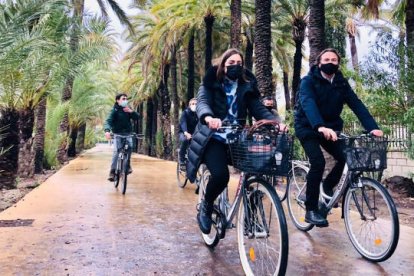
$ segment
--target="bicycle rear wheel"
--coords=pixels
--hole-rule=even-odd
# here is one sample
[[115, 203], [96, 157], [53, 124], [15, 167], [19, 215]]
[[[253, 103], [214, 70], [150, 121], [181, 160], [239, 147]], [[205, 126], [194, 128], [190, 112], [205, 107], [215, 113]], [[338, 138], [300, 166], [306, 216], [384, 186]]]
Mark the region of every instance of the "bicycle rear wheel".
[[[222, 222], [220, 214], [215, 207], [212, 214], [212, 225], [211, 230], [209, 234], [205, 234], [201, 232], [203, 240], [208, 247], [213, 248], [217, 245], [220, 239], [220, 230], [222, 226]], [[207, 168], [203, 163], [199, 168], [200, 176], [199, 181], [198, 204], [200, 204], [202, 200], [204, 200], [205, 193], [206, 191], [206, 187], [210, 177], [210, 173]]]
[[288, 234], [286, 220], [281, 203], [276, 193], [271, 185], [262, 179], [254, 178], [247, 181], [247, 196], [243, 198], [237, 217], [237, 229], [238, 245], [241, 262], [246, 275], [284, 275], [286, 271], [288, 258]]
[[177, 183], [180, 188], [184, 188], [186, 185], [188, 181], [187, 174], [186, 176], [186, 171], [181, 169], [179, 160], [178, 162], [177, 160], [177, 167], [176, 171], [177, 179]]
[[356, 250], [365, 258], [371, 261], [378, 262], [386, 260], [392, 255], [396, 248], [399, 238], [399, 221], [397, 211], [394, 202], [386, 189], [378, 182], [369, 178], [361, 177], [362, 188], [349, 188], [345, 196], [344, 207], [344, 219], [347, 232], [350, 239]]
[[306, 180], [307, 172], [304, 168], [298, 167], [294, 167], [289, 177], [289, 181], [287, 191], [287, 201], [289, 213], [293, 223], [299, 230], [304, 231], [308, 231], [312, 229], [314, 225], [309, 223], [305, 222], [306, 206], [305, 208], [306, 194]]

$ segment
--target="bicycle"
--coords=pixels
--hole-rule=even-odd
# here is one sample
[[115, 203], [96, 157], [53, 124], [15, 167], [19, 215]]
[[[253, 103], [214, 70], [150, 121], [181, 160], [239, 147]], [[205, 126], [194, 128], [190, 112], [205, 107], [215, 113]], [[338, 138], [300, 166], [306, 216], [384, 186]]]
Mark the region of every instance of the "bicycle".
[[131, 145], [129, 145], [128, 140], [128, 139], [133, 138], [141, 139], [142, 135], [132, 134], [128, 135], [124, 135], [114, 134], [113, 136], [116, 140], [117, 136], [120, 139], [122, 146], [118, 148], [118, 157], [115, 171], [114, 176], [114, 184], [115, 188], [118, 188], [120, 181], [122, 184], [121, 190], [123, 195], [125, 194], [127, 185], [127, 177], [129, 168], [128, 167], [128, 160], [131, 156], [128, 156], [128, 150]]
[[[319, 209], [324, 218], [330, 213], [331, 209], [336, 207], [342, 197], [342, 214], [348, 235], [353, 246], [365, 259], [376, 262], [387, 260], [394, 252], [397, 246], [399, 238], [399, 223], [398, 214], [394, 202], [386, 189], [377, 180], [364, 176], [363, 172], [372, 172], [383, 171], [386, 167], [386, 156], [387, 142], [386, 138], [363, 135], [350, 137], [340, 133], [339, 139], [343, 141], [346, 161], [342, 176], [331, 197], [326, 194], [321, 183], [320, 188]], [[305, 222], [306, 176], [309, 170], [309, 164], [301, 161], [292, 161], [292, 170], [288, 190], [288, 208], [290, 216], [295, 226], [302, 231], [310, 231], [315, 225]]]
[[[259, 131], [250, 134], [237, 125], [232, 125], [230, 133], [227, 137], [229, 145], [231, 159], [233, 166], [241, 171], [241, 173], [233, 202], [230, 203], [227, 187], [215, 201], [212, 217], [212, 228], [210, 234], [202, 234], [203, 242], [212, 250], [225, 236], [227, 229], [236, 228], [239, 254], [243, 269], [246, 275], [284, 275], [286, 271], [288, 258], [288, 236], [286, 220], [281, 203], [273, 187], [263, 178], [263, 174], [270, 175], [275, 173], [275, 163], [274, 152], [267, 149], [273, 149], [272, 144], [274, 140], [263, 141]], [[202, 164], [199, 170], [200, 177], [198, 181], [199, 189], [198, 204], [203, 200], [210, 174], [206, 166]], [[234, 225], [232, 220], [237, 217]]]

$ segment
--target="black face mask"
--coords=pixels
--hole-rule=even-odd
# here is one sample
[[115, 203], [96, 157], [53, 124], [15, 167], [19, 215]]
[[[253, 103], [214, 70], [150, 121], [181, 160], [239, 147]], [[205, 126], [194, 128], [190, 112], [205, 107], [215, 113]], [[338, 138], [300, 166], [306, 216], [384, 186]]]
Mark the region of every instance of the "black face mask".
[[328, 63], [326, 64], [321, 64], [320, 69], [323, 72], [328, 75], [330, 75], [334, 74], [338, 71], [339, 65], [336, 65], [332, 63]]
[[230, 65], [225, 67], [227, 67], [227, 69], [226, 76], [230, 79], [234, 81], [234, 80], [238, 79], [242, 76], [243, 72], [243, 67], [240, 65]]

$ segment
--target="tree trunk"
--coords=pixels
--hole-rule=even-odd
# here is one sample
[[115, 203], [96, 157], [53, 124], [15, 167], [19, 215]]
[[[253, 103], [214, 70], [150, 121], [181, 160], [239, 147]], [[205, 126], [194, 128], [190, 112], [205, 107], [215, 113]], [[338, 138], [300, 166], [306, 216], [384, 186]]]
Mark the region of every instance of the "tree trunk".
[[0, 140], [0, 150], [7, 150], [0, 155], [0, 188], [14, 188], [16, 184], [17, 170], [18, 166], [19, 144], [18, 120], [19, 116], [17, 110], [9, 108], [4, 109], [0, 110], [0, 126], [6, 126], [5, 132], [2, 134], [3, 136]]
[[195, 38], [194, 37], [194, 33], [193, 33], [190, 38], [189, 42], [188, 43], [188, 72], [187, 93], [187, 98], [186, 100], [188, 101], [193, 98], [194, 98], [195, 76], [195, 55], [194, 48], [195, 50], [194, 42]]
[[294, 64], [293, 72], [292, 85], [292, 93], [291, 106], [294, 107], [296, 102], [298, 92], [299, 88], [301, 70], [302, 66], [302, 48], [303, 40], [298, 39], [300, 40], [295, 41], [295, 45]]
[[153, 122], [154, 104], [153, 102], [152, 97], [147, 99], [146, 104], [146, 111], [144, 115], [146, 129], [145, 127], [145, 142], [144, 151], [147, 155], [152, 156], [152, 152], [151, 150], [153, 142]]
[[286, 111], [292, 110], [291, 109], [291, 100], [289, 88], [289, 83], [288, 85], [289, 79], [288, 73], [287, 71], [283, 71], [283, 82], [285, 98], [285, 105]]
[[308, 34], [310, 50], [309, 65], [311, 66], [316, 62], [316, 58], [319, 54], [325, 47], [325, 5], [324, 0], [310, 0], [310, 12], [308, 26]]
[[253, 44], [249, 36], [250, 35], [246, 35], [247, 43], [246, 42], [245, 59], [245, 67], [251, 71], [253, 70], [253, 53], [254, 49]]
[[230, 6], [231, 12], [231, 36], [230, 34], [231, 40], [231, 48], [237, 48], [237, 50], [240, 46], [241, 26], [241, 0], [231, 0], [231, 8]]
[[44, 145], [45, 143], [45, 136], [46, 114], [47, 100], [46, 96], [42, 96], [42, 98], [39, 102], [36, 108], [35, 115], [35, 129], [36, 131], [34, 137], [34, 147], [33, 145], [35, 159], [34, 162], [34, 171], [37, 175], [43, 171]]
[[76, 143], [78, 135], [78, 128], [77, 126], [73, 126], [70, 131], [69, 140], [69, 142], [67, 154], [68, 157], [75, 157], [76, 155]]
[[151, 138], [152, 136], [151, 143], [151, 156], [157, 156], [157, 143], [156, 138], [158, 127], [161, 124], [158, 124], [158, 103], [159, 101], [156, 95], [152, 98], [153, 102], [153, 107], [152, 120], [151, 125], [152, 123], [152, 129]]
[[[170, 129], [171, 134], [175, 136], [172, 137], [176, 137], [178, 136], [179, 124], [179, 107], [180, 109], [179, 102], [178, 92], [177, 81], [177, 56], [176, 49], [175, 46], [172, 50], [171, 55], [171, 68], [170, 66], [171, 73], [171, 96], [173, 111], [172, 109], [172, 114], [171, 123], [174, 128], [172, 132]], [[171, 149], [173, 153], [174, 151], [178, 146], [178, 139], [174, 139], [170, 138], [175, 141], [174, 145], [175, 146]]]
[[[71, 53], [75, 54], [79, 47], [79, 38], [81, 26], [83, 20], [84, 4], [84, 0], [74, 0], [74, 22], [72, 25], [72, 30], [70, 40], [70, 45]], [[67, 137], [69, 130], [69, 124], [68, 111], [65, 111], [65, 113], [59, 127], [59, 133], [60, 143], [57, 152], [57, 159], [60, 164], [63, 164], [67, 159]], [[74, 80], [74, 75], [68, 75], [66, 81], [61, 100], [65, 103], [71, 100]]]
[[173, 160], [174, 155], [173, 154], [173, 150], [171, 130], [171, 118], [170, 114], [171, 106], [171, 101], [169, 93], [168, 84], [168, 80], [170, 72], [171, 65], [167, 64], [164, 69], [163, 80], [160, 85], [161, 99], [160, 101], [161, 127], [163, 139], [162, 144], [163, 151], [162, 158], [168, 160]]
[[357, 49], [356, 45], [355, 36], [350, 33], [348, 33], [350, 47], [351, 55], [352, 64], [355, 71], [357, 72], [359, 71], [358, 66], [358, 60]]
[[256, 13], [254, 44], [256, 77], [258, 82], [258, 87], [261, 94], [267, 96], [271, 96], [273, 91], [272, 72], [271, 40], [271, 0], [256, 0], [255, 3], [255, 15]]
[[33, 148], [33, 136], [34, 120], [35, 116], [33, 108], [27, 108], [19, 111], [19, 145], [18, 168], [18, 176], [22, 178], [32, 177], [34, 174], [34, 160], [35, 158]]
[[78, 135], [76, 141], [76, 153], [79, 153], [83, 151], [85, 147], [85, 142], [86, 130], [87, 126], [86, 123], [81, 123], [78, 129]]
[[215, 19], [216, 18], [212, 15], [210, 14], [204, 17], [205, 27], [205, 35], [206, 39], [205, 44], [205, 72], [207, 72], [207, 69], [212, 66], [211, 65], [213, 49], [212, 48], [212, 36], [213, 26]]
[[408, 100], [410, 108], [414, 105], [414, 76], [413, 78], [414, 70], [414, 0], [407, 0], [406, 8], [405, 12], [406, 16], [405, 22], [406, 28], [406, 35], [408, 58], [408, 64], [409, 72], [412, 72], [408, 78], [408, 84], [407, 82], [408, 89]]

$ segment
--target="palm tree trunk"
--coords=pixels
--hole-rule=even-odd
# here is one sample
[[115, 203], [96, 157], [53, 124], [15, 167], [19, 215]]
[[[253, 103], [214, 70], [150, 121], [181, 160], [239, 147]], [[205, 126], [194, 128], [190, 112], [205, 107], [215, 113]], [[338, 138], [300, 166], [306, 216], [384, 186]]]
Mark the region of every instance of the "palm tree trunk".
[[253, 53], [254, 49], [253, 44], [249, 36], [250, 35], [246, 35], [247, 43], [246, 42], [245, 59], [245, 67], [251, 71], [253, 70]]
[[47, 99], [45, 95], [44, 95], [37, 105], [35, 113], [35, 128], [36, 130], [34, 138], [34, 147], [33, 145], [35, 159], [34, 164], [34, 171], [37, 175], [43, 171], [44, 145], [45, 143], [45, 135], [46, 115]]
[[310, 66], [314, 64], [319, 53], [324, 49], [325, 45], [325, 5], [324, 0], [310, 0], [310, 11], [308, 27], [308, 36], [309, 40], [310, 52], [309, 62]]
[[405, 12], [406, 16], [405, 22], [406, 28], [406, 36], [408, 55], [408, 68], [411, 73], [408, 79], [408, 92], [409, 90], [408, 98], [411, 108], [414, 104], [414, 76], [413, 78], [414, 70], [414, 0], [407, 0]]
[[[171, 74], [171, 96], [173, 111], [172, 109], [172, 114], [171, 123], [174, 128], [174, 129], [173, 133], [176, 138], [178, 133], [179, 127], [179, 100], [178, 96], [177, 77], [177, 57], [176, 48], [174, 47], [171, 52], [171, 68], [170, 66]], [[172, 150], [173, 152], [178, 146], [178, 139], [175, 139], [176, 141]]]
[[0, 149], [8, 150], [1, 155], [0, 156], [0, 188], [14, 188], [16, 184], [17, 171], [18, 165], [19, 143], [18, 122], [19, 114], [15, 109], [9, 108], [4, 109], [0, 110], [0, 126], [7, 126], [5, 131], [4, 136], [0, 141]]
[[295, 41], [295, 45], [294, 64], [293, 72], [292, 85], [292, 93], [291, 106], [293, 107], [295, 106], [298, 90], [299, 90], [300, 76], [302, 65], [302, 48], [303, 40], [300, 40], [300, 39]]
[[159, 109], [158, 105], [159, 101], [156, 95], [152, 99], [153, 103], [152, 122], [151, 121], [152, 126], [151, 141], [151, 156], [157, 156], [157, 143], [156, 138], [158, 126], [160, 126], [160, 124], [158, 122], [158, 109]]
[[145, 136], [144, 151], [147, 155], [152, 156], [151, 151], [153, 140], [153, 120], [154, 104], [153, 102], [152, 97], [147, 99], [146, 104], [146, 111], [144, 115], [145, 125], [146, 126], [145, 131]]
[[255, 0], [255, 15], [256, 13], [254, 44], [255, 58], [256, 56], [255, 62], [256, 74], [258, 85], [259, 90], [262, 95], [271, 96], [273, 91], [272, 72], [271, 40], [271, 0]]
[[349, 43], [350, 44], [351, 56], [352, 64], [355, 71], [357, 72], [359, 71], [358, 66], [358, 59], [356, 43], [354, 34], [348, 33]]
[[240, 46], [241, 26], [241, 0], [231, 0], [231, 7], [230, 5], [231, 13], [231, 42], [231, 47], [233, 48], [237, 48], [237, 50]]
[[[70, 48], [72, 53], [75, 53], [78, 49], [79, 45], [79, 41], [80, 27], [82, 23], [83, 19], [84, 7], [84, 0], [75, 0], [73, 4], [74, 6], [74, 13], [73, 17], [74, 22], [72, 25], [72, 31], [70, 39]], [[60, 144], [57, 151], [57, 159], [61, 165], [67, 160], [67, 137], [69, 130], [69, 124], [68, 111], [66, 111], [60, 124], [59, 129], [59, 135], [61, 139]], [[74, 78], [71, 74], [67, 78], [61, 99], [63, 103], [67, 102], [71, 100]]]
[[187, 101], [193, 98], [194, 98], [195, 77], [195, 47], [194, 43], [195, 39], [194, 37], [194, 33], [192, 33], [190, 39], [188, 43], [188, 72], [187, 93]]
[[161, 115], [161, 123], [163, 139], [162, 143], [163, 153], [162, 158], [168, 160], [173, 160], [173, 149], [172, 145], [171, 126], [171, 115], [170, 117], [171, 101], [168, 86], [168, 80], [170, 72], [171, 65], [167, 64], [164, 69], [163, 81], [162, 81], [160, 86], [161, 96], [160, 104], [161, 110], [160, 109]]
[[81, 123], [78, 129], [78, 134], [76, 142], [76, 153], [78, 153], [84, 150], [85, 145], [86, 127], [86, 123]]
[[67, 156], [70, 157], [75, 157], [76, 155], [76, 142], [78, 134], [78, 128], [77, 126], [73, 126], [70, 131], [69, 140], [70, 141], [68, 147]]
[[206, 38], [205, 45], [205, 72], [207, 72], [207, 70], [211, 65], [213, 49], [212, 48], [212, 36], [213, 26], [215, 19], [216, 18], [212, 15], [210, 14], [204, 17], [205, 27], [205, 40]]
[[33, 144], [33, 131], [35, 114], [33, 108], [25, 108], [19, 112], [19, 145], [18, 168], [18, 176], [22, 178], [32, 177], [34, 174], [34, 152], [32, 148]]
[[292, 110], [291, 109], [291, 100], [289, 88], [289, 83], [288, 85], [289, 79], [288, 72], [284, 70], [283, 73], [283, 83], [284, 89], [285, 101], [285, 105], [286, 111]]

